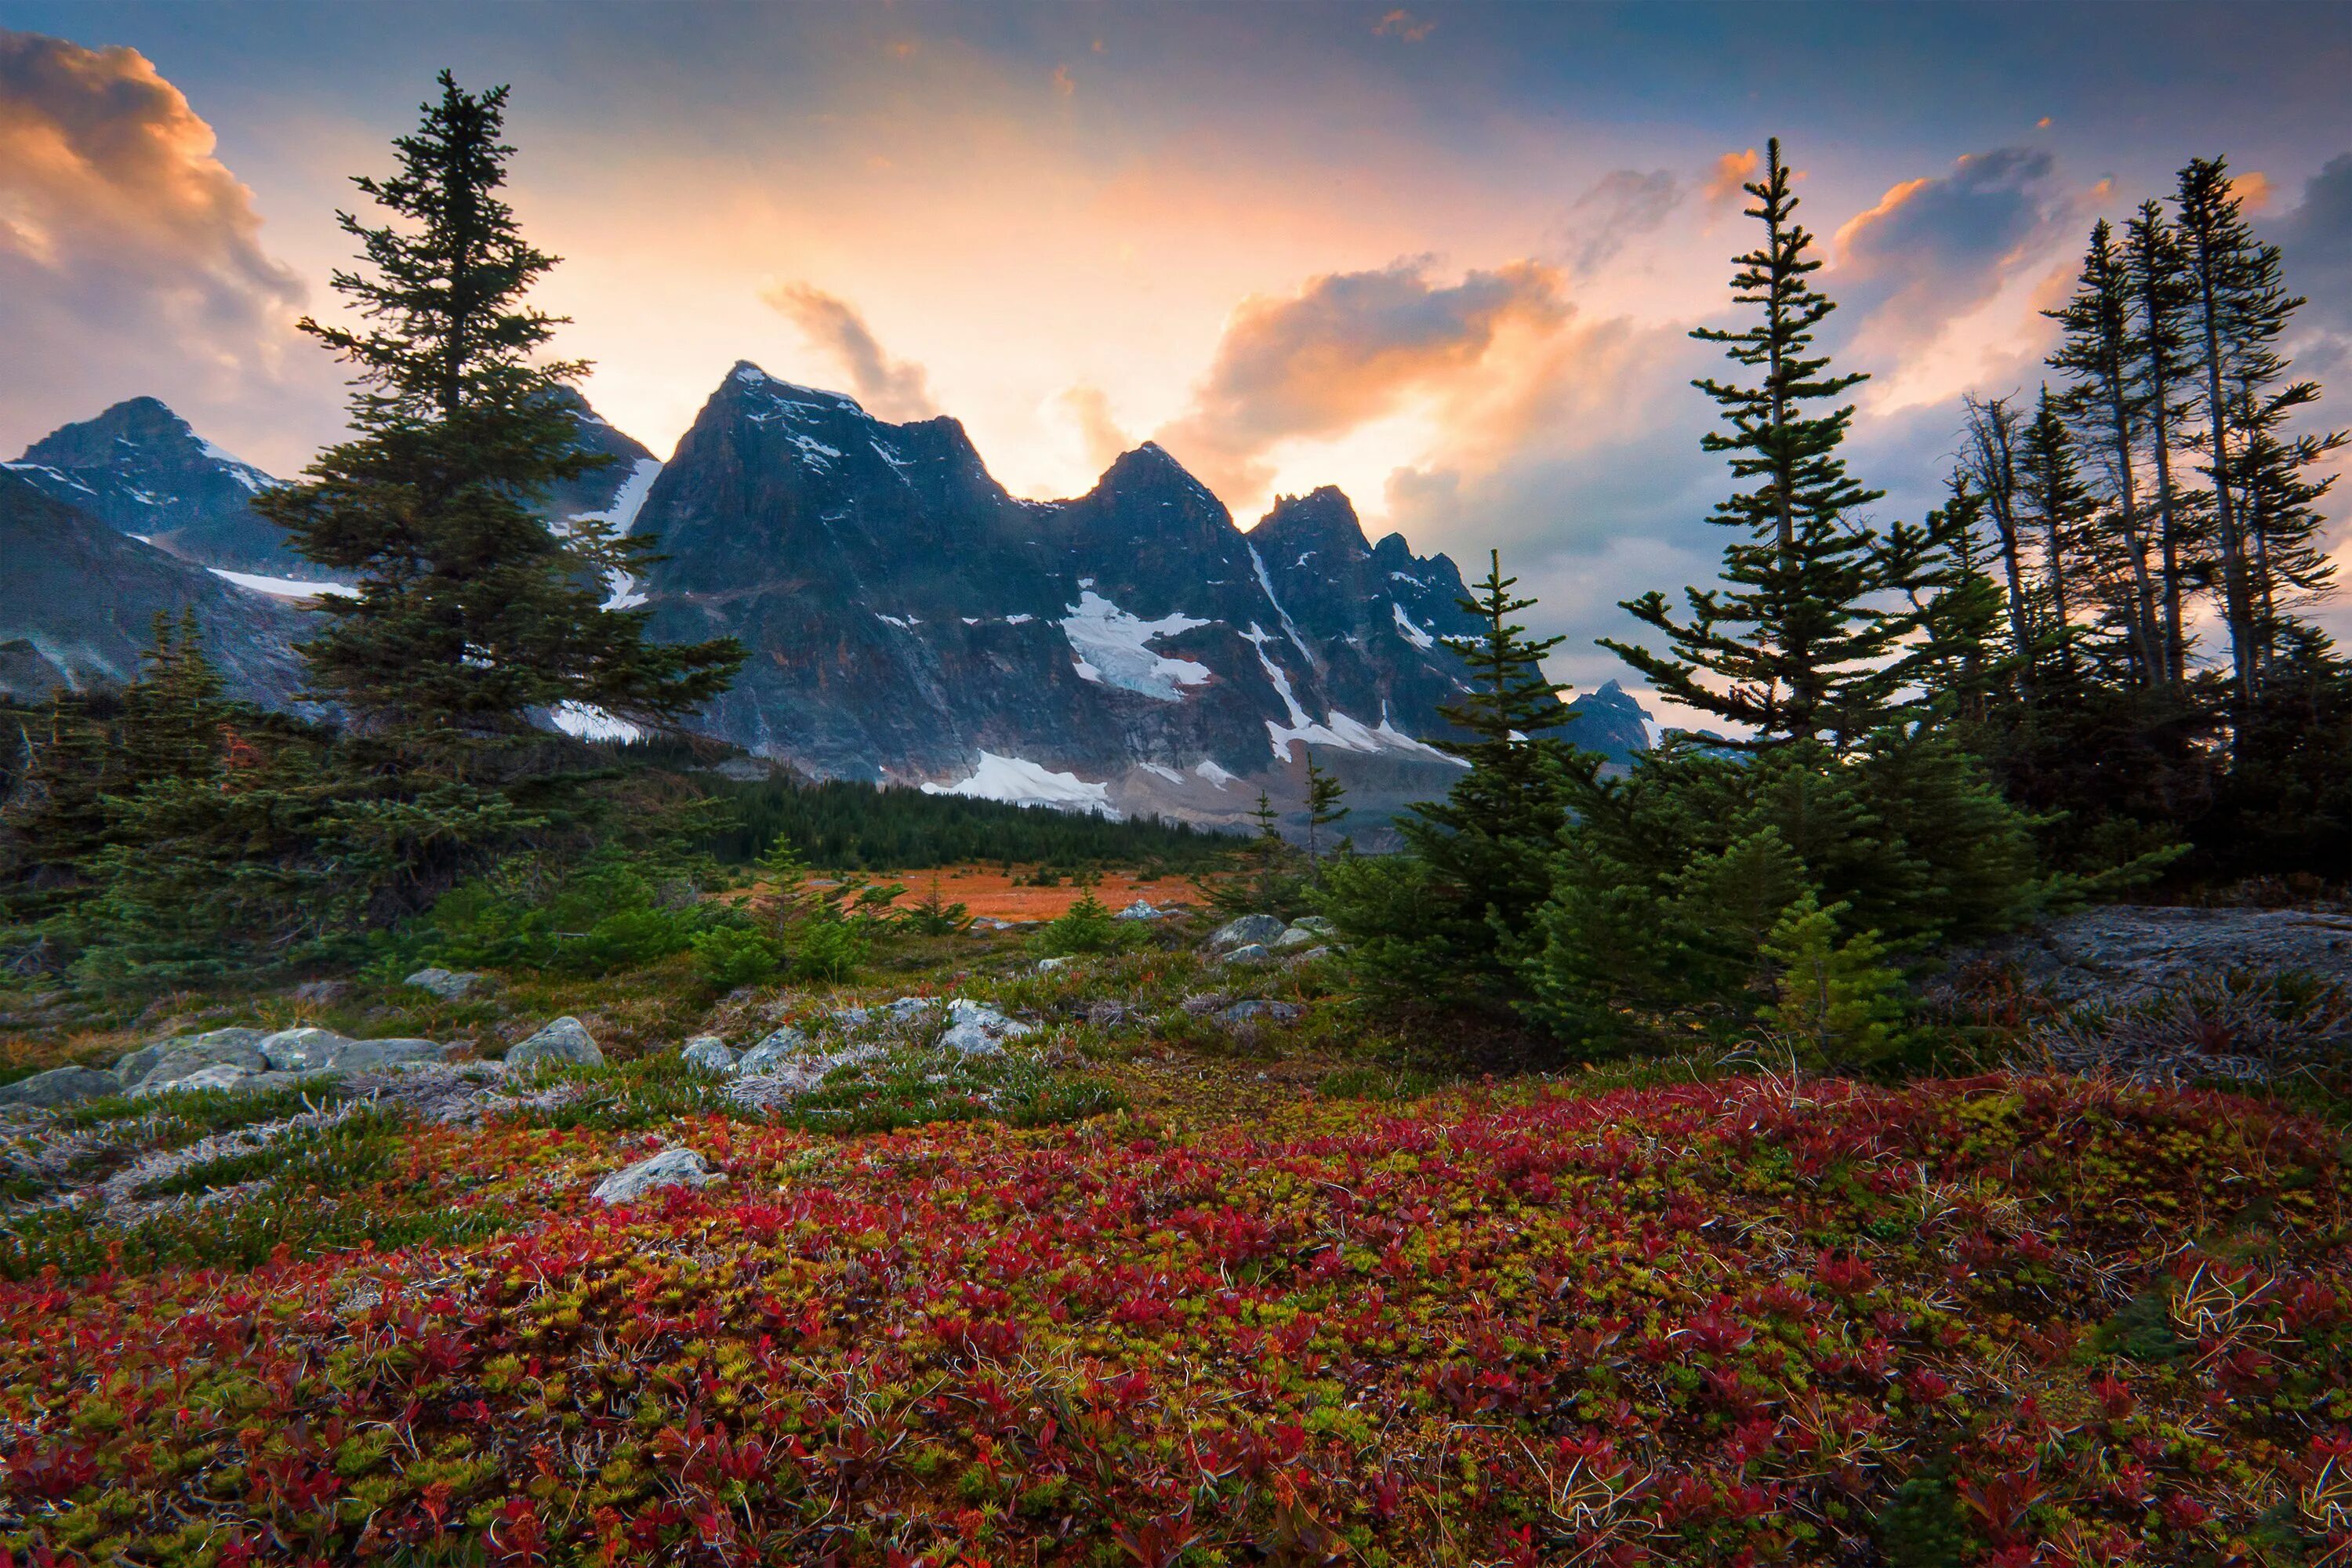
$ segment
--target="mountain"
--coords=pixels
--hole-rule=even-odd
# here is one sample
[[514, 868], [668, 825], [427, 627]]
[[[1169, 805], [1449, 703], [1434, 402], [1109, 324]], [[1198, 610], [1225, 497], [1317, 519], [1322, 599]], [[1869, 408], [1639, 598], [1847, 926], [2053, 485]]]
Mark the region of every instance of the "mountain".
[[1601, 753], [1610, 763], [1622, 767], [1630, 764], [1635, 755], [1650, 749], [1649, 714], [1613, 678], [1594, 690], [1580, 695], [1570, 704], [1569, 721], [1559, 734], [1580, 749]]
[[285, 602], [241, 589], [220, 576], [117, 531], [87, 511], [63, 503], [16, 469], [0, 473], [0, 697], [35, 701], [59, 687], [76, 690], [124, 682], [138, 673], [141, 651], [152, 643], [152, 616], [194, 607], [210, 657], [233, 694], [274, 706], [292, 707], [302, 670], [293, 646], [306, 632], [307, 615]]
[[1285, 500], [1251, 533], [1164, 449], [1149, 443], [1120, 457], [1084, 497], [1046, 503], [1013, 499], [990, 475], [960, 424], [950, 418], [891, 425], [840, 395], [789, 384], [740, 363], [706, 404], [635, 516], [666, 556], [641, 585], [657, 638], [735, 635], [752, 654], [738, 682], [702, 716], [709, 731], [817, 775], [919, 782], [930, 788], [1237, 821], [1265, 779], [1281, 805], [1294, 799], [1307, 746], [1372, 805], [1443, 792], [1458, 767], [1416, 738], [1443, 730], [1435, 705], [1455, 691], [1456, 662], [1438, 639], [1471, 633], [1459, 573], [1445, 556], [1414, 557], [1396, 535], [1371, 545], [1339, 491]]

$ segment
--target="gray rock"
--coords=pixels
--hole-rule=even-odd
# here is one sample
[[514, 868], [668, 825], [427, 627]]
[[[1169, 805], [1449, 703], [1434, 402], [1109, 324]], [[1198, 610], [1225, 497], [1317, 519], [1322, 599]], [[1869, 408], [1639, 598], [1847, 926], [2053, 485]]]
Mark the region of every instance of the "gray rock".
[[165, 1069], [172, 1058], [168, 1057], [159, 1068], [129, 1091], [131, 1098], [146, 1098], [163, 1093], [190, 1092], [211, 1089], [242, 1089], [257, 1076], [257, 1069], [228, 1061], [218, 1061], [194, 1068], [178, 1076], [166, 1076]]
[[1269, 945], [1275, 952], [1287, 952], [1319, 944], [1322, 939], [1319, 933], [1295, 924], [1286, 930]]
[[1255, 1022], [1289, 1024], [1303, 1016], [1304, 1009], [1296, 1004], [1260, 999], [1248, 999], [1234, 1003], [1218, 1013], [1219, 1020], [1229, 1026]]
[[51, 1069], [0, 1087], [0, 1105], [53, 1110], [92, 1099], [121, 1093], [122, 1086], [113, 1072], [79, 1066], [68, 1066]]
[[1147, 900], [1139, 899], [1116, 912], [1113, 918], [1120, 921], [1143, 921], [1159, 920], [1166, 917], [1167, 911], [1155, 908]]
[[1330, 956], [1333, 951], [1330, 947], [1324, 945], [1318, 945], [1297, 952], [1291, 956], [1289, 962], [1294, 964], [1303, 963], [1320, 960]]
[[125, 1056], [115, 1064], [116, 1076], [125, 1088], [133, 1086], [144, 1079], [165, 1056], [183, 1050], [202, 1050], [226, 1047], [258, 1047], [270, 1031], [244, 1026], [229, 1026], [194, 1035], [166, 1037]]
[[1034, 1033], [1034, 1026], [1014, 1020], [994, 1008], [971, 1000], [956, 999], [949, 1004], [949, 1026], [940, 1038], [940, 1047], [967, 1056], [1001, 1054], [1003, 1041]]
[[151, 1089], [179, 1081], [216, 1066], [233, 1067], [248, 1073], [265, 1070], [270, 1065], [257, 1043], [248, 1043], [244, 1039], [219, 1039], [220, 1036], [236, 1035], [249, 1037], [258, 1035], [257, 1030], [222, 1030], [166, 1050], [131, 1088]]
[[723, 1173], [709, 1171], [699, 1154], [688, 1149], [673, 1147], [611, 1173], [597, 1184], [590, 1194], [596, 1201], [610, 1205], [632, 1203], [656, 1188], [677, 1186], [698, 1187], [725, 1179]]
[[127, 1054], [117, 1060], [112, 1068], [120, 1088], [129, 1088], [140, 1082], [161, 1058], [167, 1047], [161, 1044], [152, 1044]]
[[296, 1071], [322, 1067], [333, 1059], [339, 1050], [352, 1044], [348, 1037], [318, 1027], [296, 1027], [269, 1035], [257, 1044], [270, 1071]]
[[[2352, 917], [2292, 910], [2208, 909], [2115, 905], [2087, 909], [1954, 959], [1954, 971], [1971, 960], [2014, 965], [2023, 978], [2064, 1004], [2091, 1003], [2119, 1008], [2176, 988], [2200, 974], [2304, 973], [2336, 984], [2352, 984]], [[1948, 979], [1928, 987], [1931, 998]]]
[[462, 999], [477, 985], [485, 980], [485, 975], [472, 972], [454, 972], [439, 967], [428, 967], [405, 976], [404, 984], [425, 990], [444, 1000], [453, 1001]]
[[1207, 941], [1212, 948], [1229, 949], [1268, 943], [1278, 938], [1286, 929], [1286, 923], [1278, 917], [1268, 914], [1252, 914], [1240, 917], [1219, 928]]
[[809, 1037], [796, 1027], [786, 1026], [774, 1031], [741, 1055], [734, 1066], [740, 1074], [752, 1075], [768, 1073], [806, 1054], [812, 1046]]
[[1336, 934], [1337, 929], [1332, 921], [1327, 918], [1318, 916], [1303, 916], [1291, 922], [1292, 929], [1307, 931], [1319, 936], [1330, 936]]
[[686, 1063], [708, 1071], [730, 1072], [737, 1070], [738, 1059], [737, 1053], [717, 1036], [698, 1036], [687, 1040], [680, 1050], [681, 1059]]
[[1041, 973], [1052, 972], [1069, 963], [1072, 960], [1067, 956], [1053, 956], [1040, 959], [1036, 965], [1036, 970]]
[[590, 1034], [575, 1016], [565, 1016], [553, 1020], [533, 1035], [509, 1048], [504, 1058], [510, 1069], [553, 1062], [579, 1065], [603, 1065], [604, 1058]]
[[1265, 962], [1270, 956], [1267, 947], [1255, 943], [1249, 943], [1234, 949], [1223, 954], [1222, 962], [1228, 963], [1250, 963]]
[[377, 1070], [445, 1061], [450, 1047], [430, 1040], [416, 1038], [387, 1038], [343, 1042], [324, 1066], [335, 1072]]

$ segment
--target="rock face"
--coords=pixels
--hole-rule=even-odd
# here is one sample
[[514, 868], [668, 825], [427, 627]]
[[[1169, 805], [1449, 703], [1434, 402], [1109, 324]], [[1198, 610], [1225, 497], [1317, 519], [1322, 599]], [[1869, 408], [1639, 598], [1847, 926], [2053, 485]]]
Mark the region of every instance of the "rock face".
[[2232, 973], [2303, 973], [2338, 985], [2352, 986], [2352, 917], [2296, 910], [2176, 908], [2119, 905], [2090, 908], [1984, 948], [1976, 956], [2015, 965], [2026, 981], [2042, 986], [2060, 1002], [2122, 1007], [2198, 976]]
[[1287, 928], [1281, 917], [1269, 914], [1251, 914], [1238, 917], [1221, 927], [1207, 939], [1213, 948], [1232, 949], [1253, 944], [1265, 944], [1277, 940]]
[[1650, 748], [1649, 714], [1612, 679], [1593, 690], [1578, 696], [1570, 705], [1569, 723], [1559, 732], [1562, 738], [1582, 750], [1600, 752], [1612, 763], [1623, 766]]
[[54, 1109], [121, 1092], [122, 1086], [112, 1072], [71, 1065], [49, 1070], [0, 1087], [0, 1107]]
[[687, 1063], [708, 1071], [730, 1072], [736, 1070], [737, 1054], [718, 1037], [701, 1036], [688, 1039], [681, 1048], [681, 1059]]
[[301, 667], [293, 645], [308, 633], [304, 615], [286, 603], [244, 590], [205, 569], [124, 534], [38, 488], [13, 465], [0, 474], [0, 695], [29, 703], [62, 688], [71, 691], [121, 685], [137, 676], [158, 612], [176, 621], [184, 610], [194, 611], [208, 655], [231, 693], [272, 706], [289, 707], [301, 684]]
[[453, 972], [445, 968], [432, 967], [413, 973], [405, 977], [404, 984], [425, 990], [445, 1000], [455, 1001], [464, 997], [485, 979], [483, 975], [471, 972]]
[[[1255, 796], [1238, 781], [1301, 766], [1306, 744], [1360, 791], [1409, 795], [1444, 790], [1455, 766], [1415, 739], [1440, 727], [1433, 705], [1454, 689], [1455, 659], [1436, 639], [1469, 631], [1451, 561], [1412, 556], [1398, 537], [1367, 544], [1344, 498], [1331, 490], [1276, 508], [1264, 546], [1165, 451], [1150, 443], [1120, 458], [1085, 497], [1045, 504], [1014, 500], [996, 482], [953, 419], [888, 425], [842, 395], [783, 384], [745, 363], [713, 395], [647, 496], [639, 521], [668, 557], [644, 583], [655, 636], [681, 641], [730, 632], [754, 651], [743, 675], [701, 720], [709, 731], [817, 775], [912, 782], [959, 793], [1237, 821]], [[1345, 563], [1328, 581], [1317, 555]]]

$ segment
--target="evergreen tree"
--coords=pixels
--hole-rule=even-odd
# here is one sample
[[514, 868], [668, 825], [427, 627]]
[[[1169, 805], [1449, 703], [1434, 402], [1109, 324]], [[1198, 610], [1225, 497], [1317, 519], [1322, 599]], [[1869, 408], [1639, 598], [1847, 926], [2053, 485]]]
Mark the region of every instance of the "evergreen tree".
[[1307, 826], [1307, 856], [1319, 879], [1321, 832], [1336, 826], [1349, 815], [1350, 809], [1343, 804], [1346, 791], [1335, 776], [1318, 767], [1310, 748], [1307, 752], [1306, 801]]
[[2127, 222], [2125, 263], [2132, 312], [2129, 345], [2133, 392], [2145, 415], [2145, 439], [2154, 476], [2157, 538], [2161, 567], [2162, 637], [2167, 674], [2176, 688], [2186, 683], [2188, 651], [2185, 603], [2196, 545], [2190, 510], [2174, 479], [2170, 456], [2183, 446], [2182, 426], [2190, 406], [2189, 386], [2194, 362], [2189, 343], [2188, 318], [2192, 291], [2176, 233], [2165, 220], [2161, 203], [2150, 200]]
[[2023, 553], [2019, 454], [2021, 439], [2018, 418], [2005, 397], [1983, 401], [1971, 393], [1966, 396], [1968, 448], [1962, 465], [1969, 489], [1982, 499], [1984, 511], [1994, 525], [2004, 584], [2011, 659], [2022, 701], [2030, 707], [2035, 700], [2034, 647]]
[[2072, 437], [2045, 384], [2042, 389], [2034, 419], [2025, 431], [2021, 489], [2042, 536], [2044, 600], [2060, 670], [2070, 681], [2078, 675], [2073, 616], [2081, 584], [2070, 591], [2068, 563], [2080, 550], [2092, 510], [2092, 500], [2082, 482]]
[[2074, 295], [2063, 308], [2043, 312], [2062, 325], [2062, 342], [2046, 360], [2052, 368], [2073, 372], [2077, 381], [2062, 403], [2072, 426], [2100, 456], [2109, 491], [2113, 531], [2129, 578], [2128, 629], [2136, 672], [2142, 681], [2168, 680], [2139, 499], [2137, 470], [2145, 404], [2135, 387], [2131, 283], [2124, 257], [2110, 225], [2102, 218], [2094, 226]]
[[1668, 697], [1755, 730], [1759, 745], [1824, 737], [1843, 745], [1893, 719], [1916, 668], [1904, 646], [1918, 625], [1917, 615], [1877, 607], [1881, 595], [1908, 587], [1925, 566], [1926, 542], [1912, 530], [1880, 536], [1852, 515], [1883, 495], [1851, 479], [1838, 453], [1853, 414], [1851, 405], [1809, 414], [1812, 405], [1832, 402], [1866, 377], [1830, 373], [1828, 355], [1811, 352], [1817, 327], [1835, 308], [1809, 280], [1822, 263], [1808, 254], [1814, 238], [1795, 218], [1790, 175], [1776, 139], [1769, 142], [1764, 178], [1744, 187], [1759, 204], [1747, 211], [1765, 227], [1763, 246], [1736, 258], [1735, 299], [1761, 308], [1761, 321], [1741, 331], [1697, 329], [1693, 337], [1724, 345], [1731, 361], [1758, 374], [1752, 383], [1696, 382], [1724, 409], [1727, 427], [1704, 438], [1705, 449], [1730, 454], [1734, 477], [1757, 483], [1717, 506], [1712, 520], [1744, 535], [1725, 550], [1726, 591], [1686, 590], [1689, 617], [1679, 620], [1655, 590], [1624, 606], [1645, 625], [1666, 635], [1671, 655], [1601, 638]]
[[557, 259], [527, 243], [500, 192], [513, 149], [500, 140], [508, 89], [465, 93], [446, 70], [416, 132], [396, 139], [397, 174], [353, 182], [394, 220], [374, 227], [344, 212], [338, 221], [359, 242], [366, 271], [337, 270], [332, 282], [370, 324], [355, 330], [304, 319], [301, 328], [356, 368], [352, 440], [327, 451], [308, 469], [311, 480], [262, 495], [256, 507], [289, 530], [305, 557], [358, 580], [359, 595], [324, 602], [332, 624], [304, 646], [316, 691], [340, 704], [360, 732], [390, 740], [405, 765], [456, 766], [480, 745], [530, 735], [532, 715], [573, 701], [648, 726], [670, 723], [721, 689], [742, 657], [731, 641], [660, 647], [645, 642], [646, 612], [602, 608], [604, 573], [643, 567], [650, 542], [585, 524], [559, 538], [532, 510], [544, 490], [604, 461], [582, 450], [563, 388], [585, 364], [537, 358], [561, 321], [528, 305], [523, 297]]

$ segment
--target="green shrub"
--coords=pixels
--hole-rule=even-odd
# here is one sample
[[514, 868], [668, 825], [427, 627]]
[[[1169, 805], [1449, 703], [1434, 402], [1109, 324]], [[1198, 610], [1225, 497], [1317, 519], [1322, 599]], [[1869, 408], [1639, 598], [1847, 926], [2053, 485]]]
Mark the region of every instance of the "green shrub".
[[1039, 952], [1054, 957], [1116, 952], [1135, 943], [1140, 934], [1133, 922], [1120, 922], [1092, 891], [1087, 891], [1062, 915], [1050, 922], [1035, 936], [1034, 945]]
[[714, 984], [729, 989], [764, 982], [774, 975], [782, 963], [772, 942], [757, 932], [739, 928], [719, 927], [698, 933], [691, 941], [698, 970]]
[[792, 957], [791, 972], [795, 978], [839, 983], [848, 981], [866, 960], [871, 943], [867, 933], [859, 924], [838, 919], [811, 919], [799, 929], [798, 944]]

